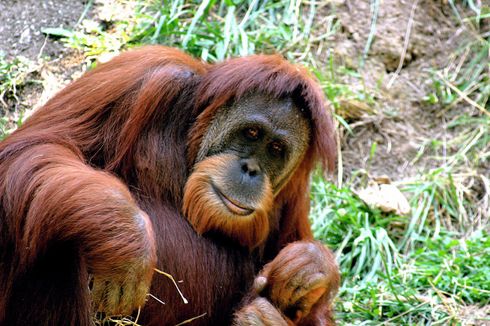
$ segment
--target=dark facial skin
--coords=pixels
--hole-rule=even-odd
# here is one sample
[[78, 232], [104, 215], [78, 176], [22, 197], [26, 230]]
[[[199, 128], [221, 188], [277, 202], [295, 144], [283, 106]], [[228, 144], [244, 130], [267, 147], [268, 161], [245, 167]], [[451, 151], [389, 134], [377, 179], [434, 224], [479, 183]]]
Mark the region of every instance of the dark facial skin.
[[222, 108], [218, 111], [203, 140], [198, 156], [198, 162], [213, 155], [226, 154], [232, 154], [236, 159], [232, 160], [223, 175], [218, 184], [214, 184], [215, 191], [226, 198], [220, 198], [225, 201], [230, 200], [245, 210], [238, 215], [246, 215], [248, 209], [253, 210], [255, 204], [259, 201], [266, 182], [270, 182], [274, 194], [278, 193], [302, 159], [308, 147], [310, 136], [310, 129], [308, 120], [297, 106], [288, 98], [280, 100], [257, 94], [244, 97], [234, 104]]

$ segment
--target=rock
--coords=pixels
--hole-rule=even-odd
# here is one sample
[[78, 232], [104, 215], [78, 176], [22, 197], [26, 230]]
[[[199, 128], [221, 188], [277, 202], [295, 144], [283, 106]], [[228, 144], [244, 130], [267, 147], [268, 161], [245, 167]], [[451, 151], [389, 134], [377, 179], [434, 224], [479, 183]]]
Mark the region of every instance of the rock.
[[411, 208], [406, 198], [394, 184], [373, 184], [364, 189], [360, 190], [357, 194], [367, 205], [374, 208], [378, 208], [382, 211], [388, 213], [392, 212], [402, 216], [409, 215]]

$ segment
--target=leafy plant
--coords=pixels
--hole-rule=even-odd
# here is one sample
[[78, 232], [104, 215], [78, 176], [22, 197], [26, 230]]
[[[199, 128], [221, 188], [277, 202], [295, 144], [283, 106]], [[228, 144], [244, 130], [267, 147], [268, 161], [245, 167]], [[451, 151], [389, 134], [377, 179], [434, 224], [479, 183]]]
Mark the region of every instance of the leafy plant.
[[36, 67], [34, 63], [25, 57], [19, 56], [13, 59], [9, 60], [6, 59], [4, 54], [0, 52], [0, 101], [4, 108], [8, 106], [6, 102], [7, 99], [13, 99], [18, 102], [17, 90], [26, 83], [28, 74], [34, 71]]

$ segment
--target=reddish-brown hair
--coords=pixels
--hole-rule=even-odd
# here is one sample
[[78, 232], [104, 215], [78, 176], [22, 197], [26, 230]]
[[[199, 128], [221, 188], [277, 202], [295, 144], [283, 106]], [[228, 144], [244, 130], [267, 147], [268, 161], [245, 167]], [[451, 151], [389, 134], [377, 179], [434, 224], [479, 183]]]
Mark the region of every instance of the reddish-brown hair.
[[305, 238], [312, 238], [308, 220], [309, 206], [309, 198], [308, 191], [310, 174], [317, 162], [321, 163], [324, 169], [333, 170], [335, 166], [336, 156], [336, 146], [333, 123], [328, 105], [318, 84], [304, 68], [289, 63], [279, 55], [256, 55], [247, 57], [231, 59], [209, 67], [198, 87], [196, 98], [195, 112], [200, 114], [190, 133], [189, 142], [188, 162], [192, 163], [196, 158], [203, 136], [206, 132], [210, 122], [219, 108], [231, 101], [238, 101], [243, 96], [250, 93], [258, 92], [278, 98], [291, 97], [309, 118], [311, 122], [311, 144], [305, 155], [304, 159], [288, 183], [281, 192], [275, 203], [280, 208], [282, 216], [280, 222], [282, 226], [280, 240], [280, 246], [297, 237]]
[[[69, 323], [91, 325], [89, 292], [87, 286], [88, 270], [116, 271], [127, 266], [135, 255], [146, 257], [140, 265], [141, 280], [149, 279], [148, 267], [154, 259], [153, 245], [157, 247], [158, 265], [178, 279], [186, 279], [180, 286], [193, 305], [184, 305], [176, 295], [174, 286], [164, 278], [153, 278], [151, 293], [168, 298], [166, 307], [150, 299], [143, 313], [145, 319], [156, 324], [174, 324], [203, 313], [208, 313], [202, 323], [226, 324], [257, 271], [291, 241], [312, 239], [308, 218], [309, 203], [308, 190], [310, 173], [318, 162], [331, 171], [334, 167], [336, 148], [331, 117], [320, 88], [306, 70], [289, 63], [278, 55], [268, 56], [262, 55], [232, 59], [212, 65], [201, 62], [178, 50], [159, 46], [151, 46], [127, 52], [89, 72], [57, 94], [27, 120], [25, 124], [0, 144], [0, 282], [0, 324], [5, 321], [48, 324]], [[291, 97], [311, 121], [311, 143], [302, 162], [274, 200], [269, 215], [269, 237], [253, 256], [230, 244], [198, 236], [182, 215], [183, 191], [209, 123], [219, 108], [253, 91], [279, 98]], [[63, 242], [66, 237], [73, 239], [68, 246], [57, 247], [67, 260], [60, 261], [58, 253], [45, 257], [44, 252], [52, 249], [53, 241]], [[152, 227], [134, 218], [148, 214]], [[33, 263], [41, 256], [46, 264]], [[28, 293], [31, 301], [25, 301]]]
[[186, 184], [186, 189], [184, 193], [184, 205], [183, 209], [184, 213], [198, 233], [202, 235], [209, 231], [213, 231], [217, 230], [247, 248], [253, 249], [265, 241], [269, 233], [269, 213], [272, 207], [273, 200], [270, 182], [266, 179], [260, 203], [259, 201], [252, 216], [246, 216], [239, 218], [230, 214], [222, 208], [222, 204], [218, 202], [210, 185], [211, 181], [209, 176], [220, 176], [226, 168], [232, 158], [228, 157], [232, 155], [223, 154], [214, 156], [198, 163], [196, 165]]

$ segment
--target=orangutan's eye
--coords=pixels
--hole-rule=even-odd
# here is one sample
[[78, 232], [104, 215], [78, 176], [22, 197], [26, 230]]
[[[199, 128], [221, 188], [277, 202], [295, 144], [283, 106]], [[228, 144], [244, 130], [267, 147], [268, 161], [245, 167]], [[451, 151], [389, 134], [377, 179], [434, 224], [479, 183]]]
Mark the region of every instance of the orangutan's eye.
[[244, 130], [244, 134], [246, 138], [252, 141], [258, 140], [260, 136], [260, 129], [256, 127], [249, 127]]

